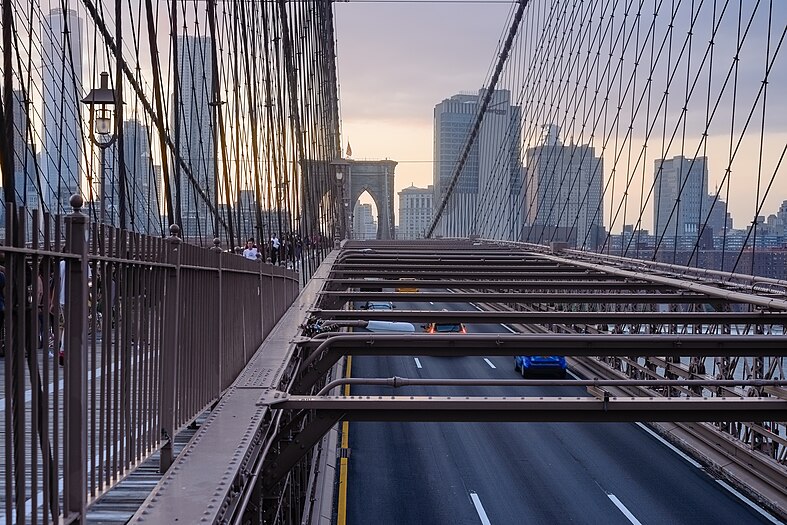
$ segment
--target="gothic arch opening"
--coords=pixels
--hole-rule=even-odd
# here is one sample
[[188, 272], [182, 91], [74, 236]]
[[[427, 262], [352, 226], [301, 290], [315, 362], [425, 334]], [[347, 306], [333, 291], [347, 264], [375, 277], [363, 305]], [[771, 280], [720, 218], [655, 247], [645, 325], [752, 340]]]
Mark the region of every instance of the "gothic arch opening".
[[376, 199], [365, 187], [361, 194], [353, 202], [353, 209], [351, 210], [353, 239], [364, 240], [378, 239], [380, 234], [379, 229], [379, 207]]

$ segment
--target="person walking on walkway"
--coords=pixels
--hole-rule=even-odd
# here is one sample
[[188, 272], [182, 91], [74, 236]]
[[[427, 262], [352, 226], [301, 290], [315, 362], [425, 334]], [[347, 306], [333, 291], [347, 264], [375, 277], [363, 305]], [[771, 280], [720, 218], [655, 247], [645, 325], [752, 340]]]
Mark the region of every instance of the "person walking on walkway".
[[277, 264], [279, 260], [280, 241], [275, 233], [271, 236], [271, 261], [273, 265]]
[[246, 241], [246, 246], [243, 252], [243, 256], [248, 259], [253, 260], [258, 260], [259, 256], [259, 252], [257, 248], [254, 244], [254, 240], [255, 239], [251, 238]]

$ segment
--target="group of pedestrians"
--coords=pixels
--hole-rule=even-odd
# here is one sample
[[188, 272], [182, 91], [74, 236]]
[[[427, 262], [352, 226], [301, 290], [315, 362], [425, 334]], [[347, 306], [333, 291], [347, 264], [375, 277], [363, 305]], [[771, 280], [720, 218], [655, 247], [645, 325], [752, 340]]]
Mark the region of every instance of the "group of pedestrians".
[[277, 234], [273, 234], [267, 244], [261, 247], [256, 244], [254, 238], [249, 238], [242, 252], [243, 257], [252, 260], [269, 260], [271, 264], [286, 266], [289, 268], [297, 269], [304, 249], [304, 243], [300, 236], [296, 234], [287, 234], [279, 238]]

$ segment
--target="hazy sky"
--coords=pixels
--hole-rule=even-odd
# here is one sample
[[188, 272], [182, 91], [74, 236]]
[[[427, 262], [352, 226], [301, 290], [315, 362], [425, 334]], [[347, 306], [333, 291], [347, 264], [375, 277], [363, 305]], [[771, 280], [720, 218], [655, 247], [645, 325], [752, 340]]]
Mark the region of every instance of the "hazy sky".
[[396, 191], [414, 184], [423, 188], [432, 182], [433, 108], [443, 99], [461, 91], [477, 91], [482, 85], [493, 60], [500, 37], [507, 28], [511, 4], [498, 2], [459, 3], [357, 2], [335, 3], [338, 64], [344, 149], [349, 139], [354, 159], [392, 159], [400, 162], [396, 169]]

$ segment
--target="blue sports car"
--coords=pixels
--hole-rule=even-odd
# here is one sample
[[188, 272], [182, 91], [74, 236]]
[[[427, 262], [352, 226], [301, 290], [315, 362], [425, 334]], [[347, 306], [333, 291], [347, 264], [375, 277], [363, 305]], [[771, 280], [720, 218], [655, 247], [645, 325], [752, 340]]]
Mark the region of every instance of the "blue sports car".
[[515, 370], [521, 373], [524, 378], [530, 375], [555, 375], [561, 378], [565, 378], [567, 371], [567, 364], [564, 356], [515, 356]]

